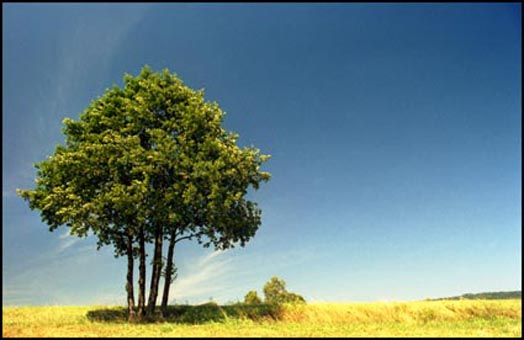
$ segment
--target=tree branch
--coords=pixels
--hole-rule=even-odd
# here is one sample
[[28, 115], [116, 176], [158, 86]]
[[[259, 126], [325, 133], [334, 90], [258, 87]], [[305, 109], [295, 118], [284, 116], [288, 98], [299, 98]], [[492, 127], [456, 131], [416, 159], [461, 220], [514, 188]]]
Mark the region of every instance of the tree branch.
[[187, 239], [191, 239], [191, 238], [200, 236], [204, 235], [204, 232], [197, 232], [199, 233], [195, 233], [185, 236], [175, 239], [175, 243], [177, 243], [182, 240]]

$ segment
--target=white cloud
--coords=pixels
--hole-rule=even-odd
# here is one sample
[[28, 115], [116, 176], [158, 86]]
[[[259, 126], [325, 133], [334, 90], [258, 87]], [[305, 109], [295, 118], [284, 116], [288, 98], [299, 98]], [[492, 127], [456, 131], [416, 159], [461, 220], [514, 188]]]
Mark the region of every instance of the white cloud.
[[203, 267], [204, 267], [210, 263], [214, 259], [218, 256], [223, 254], [226, 251], [217, 250], [219, 251], [215, 251], [204, 256], [200, 259], [198, 261], [198, 266]]
[[76, 237], [69, 237], [69, 238], [62, 240], [61, 241], [58, 248], [58, 252], [60, 253], [71, 247], [77, 243], [79, 240], [80, 242], [80, 238]]
[[226, 287], [217, 283], [224, 275], [230, 271], [230, 260], [220, 258], [226, 251], [216, 251], [206, 255], [197, 260], [193, 271], [188, 275], [178, 278], [173, 284], [171, 291], [171, 296], [178, 300], [186, 298], [199, 297], [205, 294], [212, 294]]
[[76, 236], [73, 236], [69, 234], [69, 230], [67, 230], [59, 236], [59, 243], [57, 251], [58, 254], [62, 253], [62, 252], [71, 247], [77, 243], [82, 239]]

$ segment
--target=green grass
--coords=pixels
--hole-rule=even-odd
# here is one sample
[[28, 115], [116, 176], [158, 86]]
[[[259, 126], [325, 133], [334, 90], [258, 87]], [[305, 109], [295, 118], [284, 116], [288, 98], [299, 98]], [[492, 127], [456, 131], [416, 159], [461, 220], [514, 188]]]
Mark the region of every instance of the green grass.
[[46, 307], [3, 307], [3, 337], [81, 337], [85, 336], [102, 337], [228, 337], [273, 337], [277, 336], [292, 337], [326, 337], [330, 336], [349, 337], [410, 337], [521, 337], [521, 300], [473, 300], [469, 301], [435, 301], [380, 303], [322, 304], [311, 304], [303, 306], [287, 306], [278, 311], [267, 306], [250, 307], [234, 306], [175, 306], [170, 309], [171, 316], [165, 321], [141, 324], [132, 324], [125, 322], [125, 310], [120, 307], [68, 307], [64, 306]]

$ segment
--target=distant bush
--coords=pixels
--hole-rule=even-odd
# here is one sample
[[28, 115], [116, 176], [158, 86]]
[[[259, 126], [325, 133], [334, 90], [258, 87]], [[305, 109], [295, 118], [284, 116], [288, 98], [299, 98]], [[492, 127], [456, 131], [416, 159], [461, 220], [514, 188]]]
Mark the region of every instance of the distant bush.
[[287, 291], [285, 281], [277, 277], [273, 277], [264, 285], [263, 289], [265, 297], [265, 302], [267, 303], [280, 305], [286, 303], [295, 304], [306, 303], [305, 299], [300, 295]]
[[249, 291], [246, 295], [244, 299], [244, 304], [248, 304], [250, 305], [257, 304], [261, 304], [262, 302], [262, 301], [258, 296], [257, 292], [255, 291]]

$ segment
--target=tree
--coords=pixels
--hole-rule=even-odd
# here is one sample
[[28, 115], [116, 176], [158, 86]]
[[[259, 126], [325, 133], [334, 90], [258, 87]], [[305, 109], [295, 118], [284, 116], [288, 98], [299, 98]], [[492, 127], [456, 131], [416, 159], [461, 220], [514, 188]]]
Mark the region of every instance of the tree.
[[[260, 212], [255, 202], [244, 199], [249, 188], [258, 189], [260, 182], [270, 179], [270, 173], [260, 171], [260, 166], [269, 156], [260, 155], [259, 150], [253, 147], [239, 148], [236, 143], [238, 135], [225, 131], [221, 126], [224, 116], [217, 104], [204, 101], [204, 91], [195, 91], [184, 85], [181, 80], [166, 69], [161, 73], [154, 73], [146, 65], [137, 77], [125, 75], [123, 90], [115, 85], [102, 96], [90, 104], [78, 121], [65, 119], [66, 146], [57, 146], [54, 155], [36, 165], [39, 171], [35, 190], [18, 190], [19, 194], [28, 201], [31, 208], [40, 210], [42, 218], [50, 227], [51, 232], [61, 225], [69, 226], [73, 235], [86, 236], [89, 231], [98, 237], [99, 246], [113, 245], [116, 256], [128, 255], [127, 284], [129, 317], [134, 316], [133, 275], [133, 259], [139, 257], [139, 281], [138, 316], [152, 316], [155, 308], [162, 269], [162, 251], [164, 238], [169, 242], [165, 271], [166, 287], [162, 301], [166, 306], [172, 277], [174, 248], [176, 243], [186, 239], [195, 239], [206, 247], [213, 245], [217, 249], [226, 249], [237, 244], [244, 246], [255, 234], [260, 224]], [[149, 298], [145, 306], [146, 254], [145, 243], [154, 243]]]
[[259, 297], [256, 291], [249, 291], [246, 295], [244, 299], [244, 303], [247, 304], [261, 304], [262, 302], [262, 301]]
[[285, 286], [286, 286], [285, 281], [277, 277], [273, 277], [264, 285], [263, 289], [265, 297], [265, 302], [274, 304], [293, 303], [305, 303], [305, 299], [301, 296], [295, 293], [288, 292]]
[[281, 303], [282, 297], [287, 291], [285, 287], [285, 281], [277, 277], [273, 277], [264, 285], [263, 290], [266, 302], [271, 303]]

